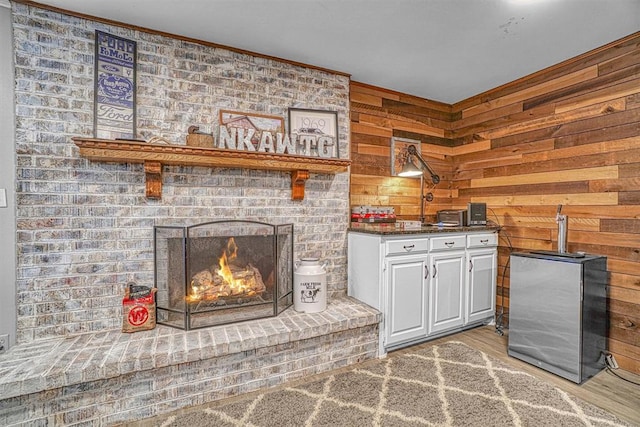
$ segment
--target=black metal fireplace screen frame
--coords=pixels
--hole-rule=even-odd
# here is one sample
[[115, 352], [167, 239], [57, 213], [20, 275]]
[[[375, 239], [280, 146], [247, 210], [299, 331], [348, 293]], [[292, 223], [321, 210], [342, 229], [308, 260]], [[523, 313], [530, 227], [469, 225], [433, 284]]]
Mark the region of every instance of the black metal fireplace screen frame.
[[[156, 311], [157, 323], [185, 330], [197, 329], [212, 326], [276, 316], [293, 304], [293, 245], [294, 241], [293, 224], [275, 225], [257, 221], [239, 220], [220, 220], [186, 226], [154, 226], [154, 282], [157, 289], [157, 304]], [[202, 238], [205, 233], [204, 239], [252, 238], [256, 236], [267, 242], [271, 239], [274, 280], [267, 301], [258, 301], [244, 305], [230, 304], [205, 306], [204, 310], [198, 305], [189, 301], [193, 270], [191, 264], [194, 256], [191, 252], [194, 239]], [[239, 236], [237, 230], [244, 230]]]

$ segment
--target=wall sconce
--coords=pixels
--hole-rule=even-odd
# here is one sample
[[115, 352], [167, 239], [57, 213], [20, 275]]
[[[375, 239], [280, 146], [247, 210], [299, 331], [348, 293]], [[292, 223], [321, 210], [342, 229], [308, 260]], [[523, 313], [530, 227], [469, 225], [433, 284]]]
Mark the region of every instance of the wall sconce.
[[[411, 177], [420, 176], [421, 183], [420, 188], [421, 199], [420, 200], [420, 222], [423, 223], [425, 219], [424, 210], [424, 206], [425, 200], [429, 202], [433, 201], [433, 194], [429, 192], [425, 194], [424, 175], [425, 170], [430, 173], [431, 180], [434, 186], [440, 182], [440, 178], [433, 170], [418, 152], [414, 145], [409, 145], [407, 148], [407, 153], [406, 161], [398, 175], [402, 177]], [[412, 159], [417, 159], [420, 167], [416, 166]]]

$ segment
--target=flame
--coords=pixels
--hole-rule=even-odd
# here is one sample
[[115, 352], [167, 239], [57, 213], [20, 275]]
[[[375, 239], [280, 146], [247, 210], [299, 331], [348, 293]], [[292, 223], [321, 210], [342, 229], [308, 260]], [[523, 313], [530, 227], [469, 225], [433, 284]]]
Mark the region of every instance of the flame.
[[[192, 278], [191, 285], [191, 291], [187, 299], [191, 302], [203, 300], [216, 300], [222, 297], [245, 295], [246, 296], [253, 296], [264, 291], [264, 284], [260, 276], [258, 283], [252, 269], [256, 269], [249, 264], [243, 270], [234, 265], [233, 272], [231, 267], [233, 260], [237, 259], [238, 248], [232, 236], [227, 242], [226, 246], [222, 254], [218, 260], [218, 268], [211, 267], [211, 269], [202, 271], [198, 273]], [[220, 278], [217, 281], [212, 274]], [[234, 279], [234, 270], [236, 275]]]
[[[227, 241], [227, 245], [218, 261], [220, 267], [217, 273], [229, 286], [231, 295], [237, 295], [245, 292], [248, 286], [245, 280], [241, 279], [234, 279], [233, 273], [230, 268], [231, 262], [237, 258], [238, 248], [234, 238], [232, 237]], [[229, 296], [227, 295], [218, 295], [221, 296]]]
[[232, 289], [240, 289], [244, 288], [243, 284], [241, 280], [236, 280], [233, 278], [233, 274], [230, 268], [230, 262], [237, 258], [237, 252], [238, 248], [233, 237], [231, 237], [228, 241], [225, 249], [222, 255], [219, 259], [219, 266], [218, 275], [223, 278], [224, 281], [229, 284]]

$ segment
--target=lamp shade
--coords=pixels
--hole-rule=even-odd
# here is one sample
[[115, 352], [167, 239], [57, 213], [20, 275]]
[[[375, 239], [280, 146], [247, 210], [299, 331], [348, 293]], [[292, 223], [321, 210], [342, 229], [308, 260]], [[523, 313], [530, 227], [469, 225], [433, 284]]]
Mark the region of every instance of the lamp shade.
[[398, 174], [398, 176], [403, 177], [412, 177], [419, 176], [423, 174], [422, 170], [417, 167], [412, 161], [407, 161], [404, 165], [402, 169]]

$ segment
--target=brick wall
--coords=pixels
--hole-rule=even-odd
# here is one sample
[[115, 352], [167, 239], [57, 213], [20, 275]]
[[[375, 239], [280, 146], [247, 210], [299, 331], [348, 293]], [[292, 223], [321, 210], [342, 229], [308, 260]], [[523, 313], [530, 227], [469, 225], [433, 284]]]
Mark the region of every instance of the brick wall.
[[333, 110], [339, 112], [340, 158], [349, 158], [349, 77], [214, 47], [96, 22], [13, 3], [15, 66], [17, 185], [17, 278], [18, 342], [117, 328], [121, 327], [121, 300], [125, 283], [132, 280], [145, 285], [153, 285], [153, 225], [183, 225], [229, 218], [242, 218], [273, 223], [294, 223], [295, 257], [318, 256], [328, 262], [328, 288], [334, 295], [346, 293], [346, 233], [349, 209], [349, 173], [310, 176], [304, 201], [292, 201], [289, 173], [241, 169], [164, 166], [162, 200], [149, 200], [144, 197], [144, 173], [142, 165], [92, 162], [78, 156], [78, 148], [69, 140], [72, 136], [93, 136], [93, 89], [94, 33], [95, 29], [138, 41], [138, 137], [148, 139], [156, 135], [184, 145], [188, 126], [196, 124], [206, 131], [216, 131], [219, 108], [285, 117], [289, 107]]

